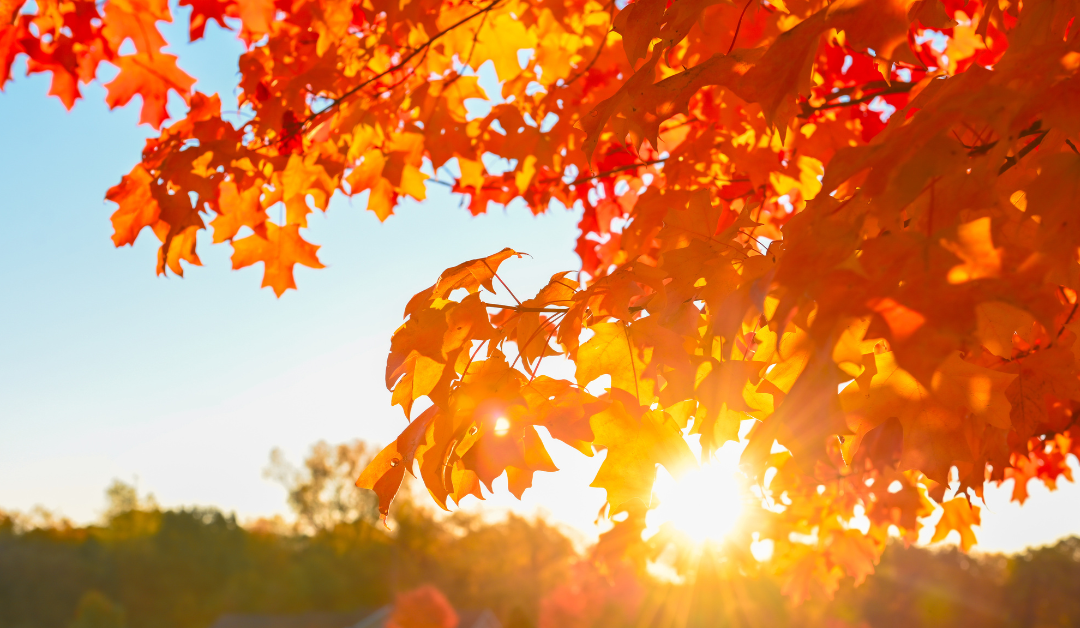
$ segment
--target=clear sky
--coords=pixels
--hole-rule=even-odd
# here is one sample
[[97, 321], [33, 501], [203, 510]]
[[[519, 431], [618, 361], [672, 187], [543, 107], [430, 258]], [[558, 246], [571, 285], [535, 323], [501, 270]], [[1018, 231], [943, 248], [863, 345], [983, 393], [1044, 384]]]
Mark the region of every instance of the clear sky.
[[[203, 268], [190, 268], [185, 279], [154, 277], [157, 241], [147, 232], [135, 248], [113, 249], [105, 191], [135, 164], [150, 128], [137, 126], [138, 104], [110, 113], [103, 103], [104, 91], [98, 84], [84, 88], [85, 99], [70, 113], [49, 96], [46, 76], [23, 78], [19, 69], [0, 97], [0, 467], [0, 508], [23, 510], [39, 505], [85, 523], [100, 516], [104, 488], [115, 478], [137, 483], [141, 491], [152, 491], [164, 506], [214, 505], [245, 518], [285, 512], [284, 491], [261, 476], [272, 447], [280, 446], [295, 463], [317, 439], [338, 442], [359, 438], [386, 444], [406, 425], [399, 408], [391, 408], [382, 375], [390, 339], [409, 296], [433, 283], [442, 269], [510, 246], [533, 257], [506, 262], [502, 275], [519, 294], [537, 290], [553, 272], [575, 269], [576, 214], [564, 210], [535, 218], [522, 205], [474, 218], [439, 186], [431, 185], [427, 202], [407, 204], [383, 225], [356, 200], [335, 198], [327, 215], [312, 216], [310, 234], [327, 269], [296, 268], [297, 290], [277, 300], [269, 289], [260, 289], [261, 266], [231, 272], [227, 245], [203, 248]], [[1009, 487], [989, 491], [980, 542], [982, 549], [1011, 551], [1080, 531], [1080, 490], [1066, 482], [1055, 495], [1033, 485], [1032, 497], [1022, 510], [1007, 501]], [[504, 492], [488, 504], [530, 512], [542, 507], [554, 518], [583, 529], [588, 536], [604, 493], [585, 487], [599, 462], [555, 444], [552, 456], [565, 473], [541, 474], [521, 505]], [[199, 80], [196, 90], [221, 93], [226, 104], [233, 96], [240, 45], [211, 25], [207, 41], [175, 47], [182, 67]], [[181, 27], [167, 28], [171, 41], [183, 41]]]

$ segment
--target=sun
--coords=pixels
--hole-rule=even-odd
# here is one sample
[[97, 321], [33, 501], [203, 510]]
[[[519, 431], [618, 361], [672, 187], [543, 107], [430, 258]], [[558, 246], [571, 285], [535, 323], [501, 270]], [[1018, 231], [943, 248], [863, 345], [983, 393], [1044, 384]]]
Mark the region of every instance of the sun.
[[655, 533], [663, 524], [668, 522], [696, 542], [722, 541], [738, 524], [743, 511], [743, 497], [738, 478], [738, 465], [741, 449], [737, 443], [727, 443], [726, 447], [720, 449], [712, 461], [676, 480], [661, 467], [654, 485], [654, 495], [659, 499], [659, 506], [649, 511], [646, 518], [646, 534]]

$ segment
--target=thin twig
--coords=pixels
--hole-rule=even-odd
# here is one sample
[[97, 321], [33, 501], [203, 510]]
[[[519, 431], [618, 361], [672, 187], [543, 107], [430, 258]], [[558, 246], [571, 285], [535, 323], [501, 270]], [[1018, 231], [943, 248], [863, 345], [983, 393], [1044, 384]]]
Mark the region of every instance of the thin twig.
[[1014, 156], [1007, 157], [1004, 163], [999, 170], [998, 175], [1002, 174], [1014, 166], [1025, 156], [1037, 147], [1043, 140], [1049, 132], [1049, 130], [1040, 132], [1037, 137], [1025, 146]]
[[883, 89], [856, 99], [852, 99], [846, 102], [833, 103], [829, 103], [816, 107], [811, 107], [804, 101], [800, 103], [802, 111], [798, 116], [800, 118], [808, 118], [815, 113], [834, 108], [847, 107], [871, 101], [880, 96], [890, 95], [904, 93], [911, 91], [917, 83], [905, 83], [897, 82], [892, 85]]
[[748, 0], [740, 14], [733, 37], [726, 54], [730, 55], [736, 42], [741, 26], [745, 14], [753, 0]]
[[398, 63], [373, 77], [348, 90], [336, 98], [325, 108], [308, 116], [301, 125], [301, 129], [305, 128], [309, 123], [341, 105], [344, 100], [355, 94], [369, 85], [394, 72], [404, 67], [415, 57], [428, 49], [436, 41], [460, 26], [491, 11], [505, 0], [494, 0], [490, 5], [462, 19], [433, 36], [417, 48]]
[[[587, 73], [596, 62], [603, 51], [608, 37], [613, 30], [613, 27], [608, 29], [602, 38], [595, 54], [588, 64], [587, 64], [568, 81], [565, 82], [562, 87], [568, 87]], [[614, 0], [609, 3], [609, 24], [613, 22], [613, 14], [615, 6]]]
[[480, 343], [473, 352], [470, 357], [469, 361], [462, 372], [462, 376], [468, 373], [468, 370], [482, 347], [486, 344], [488, 340], [484, 338]]
[[[540, 325], [526, 341], [523, 345], [527, 346], [545, 326], [549, 323], [557, 327], [557, 326], [554, 320], [566, 313], [564, 313], [542, 320]], [[527, 360], [521, 360], [522, 356], [523, 346], [520, 340], [518, 342], [518, 355], [510, 366], [510, 370], [512, 370], [520, 359], [528, 372], [532, 375], [534, 375], [528, 364]]]
[[494, 269], [492, 269], [485, 259], [483, 262], [488, 269], [500, 283], [507, 290], [510, 295], [518, 304], [520, 307], [521, 302], [516, 296], [505, 282], [501, 278]]
[[[549, 345], [552, 337], [558, 329], [558, 326], [553, 323], [552, 330], [546, 338], [544, 343], [541, 348], [541, 352], [537, 359], [536, 363], [532, 370], [531, 376], [529, 381], [530, 385], [535, 378], [544, 357], [545, 352]], [[552, 321], [557, 317], [551, 317]]]
[[662, 159], [658, 159], [645, 162], [631, 164], [586, 177], [579, 178], [566, 185], [575, 185], [620, 172], [637, 168], [666, 162], [667, 158]]
[[463, 65], [471, 67], [470, 65], [472, 56], [474, 54], [478, 41], [478, 37], [486, 22], [488, 16], [486, 12], [481, 21], [474, 34], [469, 52]]
[[641, 398], [636, 367], [634, 363], [634, 357], [633, 346], [629, 337], [628, 328], [627, 324], [624, 321], [624, 335], [626, 339], [630, 356], [630, 360], [635, 386], [635, 396], [639, 405], [641, 402]]
[[[568, 312], [571, 308], [552, 308], [524, 306], [520, 305], [514, 306], [501, 304], [481, 303], [488, 308], [494, 308], [510, 310], [518, 312], [560, 313]], [[632, 312], [636, 312], [644, 310], [645, 306], [632, 306], [627, 309]]]

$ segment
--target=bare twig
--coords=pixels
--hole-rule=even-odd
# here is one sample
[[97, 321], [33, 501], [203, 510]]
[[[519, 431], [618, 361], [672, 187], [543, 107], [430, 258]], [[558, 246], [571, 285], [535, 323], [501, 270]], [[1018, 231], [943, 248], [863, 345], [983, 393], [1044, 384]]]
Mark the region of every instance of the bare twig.
[[1024, 157], [1037, 147], [1043, 140], [1050, 131], [1046, 130], [1040, 132], [1037, 137], [1021, 149], [1016, 155], [1007, 157], [1005, 161], [999, 170], [999, 175], [1004, 173], [1014, 166]]
[[666, 162], [667, 158], [664, 158], [626, 165], [593, 175], [576, 179], [566, 185], [575, 185], [625, 171], [637, 168]]
[[[518, 312], [562, 313], [568, 312], [571, 308], [560, 308], [538, 307], [525, 306], [519, 305], [515, 306], [500, 304], [483, 303], [484, 306], [490, 308], [496, 308], [510, 310]], [[631, 312], [636, 312], [644, 310], [645, 306], [632, 306], [627, 309]]]
[[443, 30], [437, 33], [414, 50], [398, 63], [371, 78], [348, 90], [336, 98], [327, 107], [317, 112], [313, 112], [302, 124], [300, 128], [304, 128], [316, 119], [337, 108], [348, 98], [380, 79], [399, 70], [404, 67], [417, 56], [425, 52], [438, 40], [460, 26], [480, 16], [484, 16], [505, 0], [493, 0], [488, 6], [469, 15]]
[[829, 103], [816, 107], [812, 107], [805, 101], [801, 102], [800, 105], [802, 110], [798, 116], [800, 118], [808, 118], [815, 113], [834, 108], [846, 107], [872, 101], [879, 96], [889, 95], [909, 92], [917, 84], [913, 82], [909, 83], [896, 82], [891, 85], [862, 97], [844, 102]]
[[748, 0], [740, 14], [733, 37], [726, 54], [730, 55], [736, 42], [741, 26], [745, 14], [753, 0]]
[[493, 275], [508, 292], [513, 299], [517, 302], [520, 307], [521, 302], [516, 296], [505, 282], [501, 278], [495, 270], [490, 267], [486, 260], [482, 260], [484, 264]]
[[[569, 86], [586, 74], [596, 62], [603, 51], [606, 44], [607, 38], [614, 29], [611, 27], [604, 35], [599, 44], [596, 52], [588, 64], [587, 64], [569, 80], [562, 84], [564, 88]], [[613, 16], [615, 5], [614, 0], [610, 1], [608, 6], [609, 12], [609, 24], [613, 22]]]

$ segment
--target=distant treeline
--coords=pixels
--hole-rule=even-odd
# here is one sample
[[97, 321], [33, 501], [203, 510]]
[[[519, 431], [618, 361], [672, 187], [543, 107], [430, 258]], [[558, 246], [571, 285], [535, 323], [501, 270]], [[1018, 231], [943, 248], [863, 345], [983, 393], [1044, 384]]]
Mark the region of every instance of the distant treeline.
[[[225, 612], [290, 613], [311, 610], [347, 610], [380, 606], [392, 600], [392, 594], [425, 583], [435, 584], [462, 607], [491, 608], [503, 617], [536, 615], [538, 599], [561, 580], [574, 553], [570, 540], [548, 524], [514, 517], [489, 525], [458, 516], [453, 526], [437, 522], [424, 512], [402, 508], [392, 535], [363, 519], [309, 536], [240, 527], [234, 518], [211, 509], [130, 511], [118, 514], [102, 526], [37, 528], [19, 531], [14, 519], [0, 517], [0, 628], [205, 628]], [[101, 615], [91, 624], [78, 615]]]
[[[85, 527], [54, 526], [20, 530], [12, 518], [0, 518], [0, 627], [13, 628], [206, 628], [223, 612], [289, 613], [310, 610], [350, 610], [389, 603], [394, 593], [425, 583], [436, 584], [458, 607], [491, 608], [509, 626], [536, 625], [542, 600], [570, 578], [575, 555], [571, 542], [552, 525], [513, 517], [492, 525], [458, 517], [452, 526], [405, 506], [391, 535], [365, 519], [308, 535], [242, 528], [233, 518], [210, 509], [128, 511], [116, 514], [104, 525]], [[1015, 556], [967, 556], [951, 549], [938, 551], [892, 546], [873, 575], [861, 587], [844, 586], [832, 603], [809, 603], [795, 609], [785, 608], [777, 584], [763, 578], [734, 582], [732, 576], [703, 577], [690, 586], [644, 581], [646, 608], [660, 603], [687, 604], [684, 626], [871, 626], [875, 628], [923, 626], [1080, 626], [1080, 539], [1070, 538], [1056, 545]]]
[[440, 518], [404, 499], [396, 508], [392, 532], [381, 526], [367, 497], [347, 489], [363, 447], [358, 445], [316, 448], [303, 470], [290, 468], [278, 454], [268, 474], [286, 484], [296, 523], [266, 520], [245, 526], [215, 509], [162, 510], [150, 499], [140, 499], [132, 487], [117, 482], [108, 491], [108, 507], [99, 525], [81, 527], [61, 521], [0, 514], [0, 628], [207, 628], [221, 613], [291, 613], [307, 611], [349, 611], [388, 604], [396, 594], [427, 583], [437, 586], [458, 608], [491, 609], [507, 628], [659, 628], [787, 627], [854, 628], [1080, 626], [1080, 538], [1013, 556], [965, 555], [953, 549], [929, 550], [895, 544], [886, 551], [875, 574], [857, 588], [846, 581], [833, 601], [813, 600], [793, 609], [780, 593], [780, 584], [768, 577], [744, 575], [703, 560], [691, 581], [673, 583], [642, 573], [593, 571], [561, 529], [544, 522], [512, 516], [494, 523], [460, 514]]

